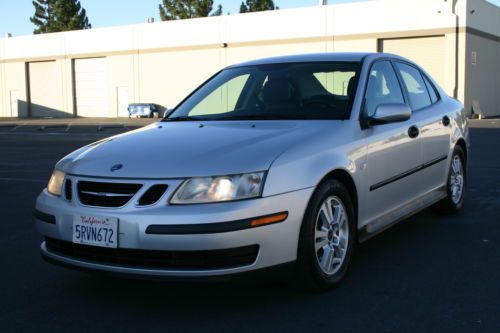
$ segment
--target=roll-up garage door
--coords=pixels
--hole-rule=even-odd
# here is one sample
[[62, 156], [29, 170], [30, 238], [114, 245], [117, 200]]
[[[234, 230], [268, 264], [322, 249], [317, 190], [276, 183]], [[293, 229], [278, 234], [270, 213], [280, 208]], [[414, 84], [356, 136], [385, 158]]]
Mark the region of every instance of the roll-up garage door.
[[90, 58], [88, 59], [74, 59], [75, 85], [75, 89], [76, 107], [77, 115], [83, 117], [109, 117], [108, 106], [108, 95], [107, 72], [107, 58]]
[[63, 107], [62, 97], [62, 91], [59, 79], [60, 75], [57, 70], [57, 66], [56, 61], [45, 61], [41, 62], [32, 62], [28, 64], [29, 80], [30, 107], [31, 117], [57, 117], [68, 116], [69, 114], [62, 111]]
[[415, 62], [423, 68], [442, 86], [444, 85], [445, 72], [445, 40], [444, 36], [431, 36], [427, 37], [406, 38], [388, 39], [380, 40], [383, 52], [391, 53], [403, 56]]

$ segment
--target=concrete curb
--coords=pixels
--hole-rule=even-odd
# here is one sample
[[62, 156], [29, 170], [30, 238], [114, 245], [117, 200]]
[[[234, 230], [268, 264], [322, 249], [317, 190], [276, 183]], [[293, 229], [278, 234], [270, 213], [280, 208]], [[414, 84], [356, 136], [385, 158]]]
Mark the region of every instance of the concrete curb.
[[86, 132], [124, 132], [133, 129], [139, 128], [150, 124], [159, 121], [159, 119], [135, 118], [131, 119], [127, 118], [69, 118], [29, 119], [23, 119], [23, 120], [8, 118], [0, 119], [0, 133], [17, 132], [57, 132], [61, 133]]

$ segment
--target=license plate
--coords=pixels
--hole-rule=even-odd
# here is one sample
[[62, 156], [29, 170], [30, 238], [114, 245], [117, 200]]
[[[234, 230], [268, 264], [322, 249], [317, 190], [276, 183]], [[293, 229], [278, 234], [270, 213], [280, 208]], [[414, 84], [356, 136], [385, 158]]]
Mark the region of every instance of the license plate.
[[91, 216], [85, 215], [75, 215], [73, 222], [73, 243], [112, 248], [117, 248], [118, 224], [118, 219], [116, 218]]

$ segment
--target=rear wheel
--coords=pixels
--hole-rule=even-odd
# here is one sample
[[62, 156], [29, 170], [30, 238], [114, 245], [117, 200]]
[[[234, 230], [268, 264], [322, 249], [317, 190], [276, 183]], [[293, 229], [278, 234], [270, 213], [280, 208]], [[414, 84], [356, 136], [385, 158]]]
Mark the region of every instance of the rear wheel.
[[436, 204], [432, 209], [438, 213], [447, 214], [452, 214], [458, 212], [463, 205], [464, 198], [466, 187], [466, 167], [465, 169], [466, 161], [464, 151], [460, 146], [456, 146], [453, 153], [449, 170], [446, 188], [448, 196]]
[[297, 267], [301, 285], [313, 290], [324, 290], [335, 286], [342, 280], [346, 273], [355, 242], [355, 216], [351, 198], [348, 191], [342, 183], [332, 178], [321, 183], [313, 195], [306, 212], [301, 229], [298, 253]]

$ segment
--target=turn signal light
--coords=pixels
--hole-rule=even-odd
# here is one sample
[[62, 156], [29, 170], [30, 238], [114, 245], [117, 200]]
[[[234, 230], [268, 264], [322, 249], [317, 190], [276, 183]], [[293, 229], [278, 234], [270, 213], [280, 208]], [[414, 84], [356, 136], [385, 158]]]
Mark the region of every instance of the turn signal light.
[[268, 224], [270, 224], [282, 222], [288, 217], [288, 213], [286, 212], [282, 212], [284, 213], [279, 213], [274, 215], [258, 218], [252, 220], [250, 224], [251, 227], [256, 227]]

